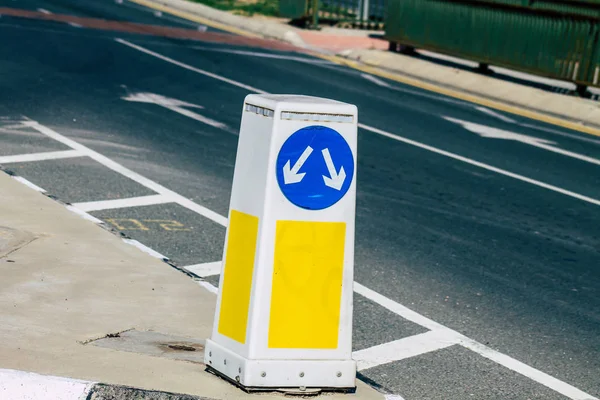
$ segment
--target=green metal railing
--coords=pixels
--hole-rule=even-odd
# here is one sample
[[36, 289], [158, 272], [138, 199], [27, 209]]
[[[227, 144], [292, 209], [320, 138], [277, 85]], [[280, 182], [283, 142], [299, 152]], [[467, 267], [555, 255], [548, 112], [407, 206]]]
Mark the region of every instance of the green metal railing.
[[313, 28], [317, 27], [320, 23], [341, 27], [354, 28], [383, 29], [383, 23], [385, 18], [386, 4], [386, 0], [280, 0], [279, 5], [280, 16], [300, 21], [308, 22]]
[[426, 49], [476, 61], [484, 65], [496, 65], [563, 80], [575, 82], [585, 91], [585, 86], [600, 86], [600, 0], [552, 0], [531, 1], [527, 0], [388, 0], [385, 36], [393, 48], [398, 45]]

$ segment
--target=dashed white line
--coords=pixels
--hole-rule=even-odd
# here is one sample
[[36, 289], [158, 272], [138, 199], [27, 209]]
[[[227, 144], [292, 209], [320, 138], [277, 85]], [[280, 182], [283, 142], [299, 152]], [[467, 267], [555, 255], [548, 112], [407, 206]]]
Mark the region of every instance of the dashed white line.
[[157, 205], [172, 202], [172, 199], [160, 194], [156, 195], [150, 195], [130, 198], [98, 201], [75, 203], [72, 205], [79, 209], [86, 212], [113, 209], [117, 209], [142, 206]]
[[388, 83], [372, 75], [364, 73], [361, 73], [360, 75], [361, 77], [374, 83], [377, 85], [388, 88], [389, 88], [393, 87]]
[[99, 224], [104, 223], [101, 220], [89, 214], [88, 213], [77, 208], [72, 205], [67, 205], [66, 208], [72, 212], [79, 215], [80, 216], [85, 219], [94, 223]]
[[45, 14], [52, 14], [51, 12], [45, 9], [41, 8], [37, 8], [37, 12], [38, 11]]
[[182, 267], [186, 270], [198, 276], [203, 278], [211, 276], [220, 275], [222, 267], [222, 261], [212, 262], [193, 265]]
[[435, 330], [416, 335], [411, 336], [365, 349], [357, 351], [353, 353], [353, 359], [357, 361], [357, 367], [359, 371], [416, 356], [448, 347], [458, 343], [459, 339], [445, 330]]
[[0, 156], [0, 164], [11, 163], [16, 163], [37, 161], [59, 159], [72, 158], [77, 157], [81, 157], [84, 155], [82, 153], [76, 150], [64, 150], [66, 151], [45, 152], [24, 154], [7, 156]]
[[122, 239], [125, 243], [129, 244], [139, 249], [145, 253], [148, 254], [153, 257], [160, 259], [168, 259], [167, 257], [147, 246], [136, 240], [132, 239]]
[[82, 28], [82, 25], [72, 22], [68, 22], [69, 25], [76, 28]]
[[267, 94], [267, 92], [222, 76], [220, 75], [209, 72], [178, 61], [145, 48], [122, 39], [118, 38], [115, 41], [144, 53], [151, 55], [162, 60], [178, 66], [185, 69], [210, 77], [253, 92]]
[[482, 106], [476, 106], [475, 109], [489, 115], [499, 119], [505, 122], [512, 123], [517, 123], [514, 119], [507, 117], [499, 113]]
[[46, 193], [46, 190], [36, 185], [24, 178], [20, 176], [12, 176], [13, 178], [14, 179], [31, 188], [32, 189], [37, 191], [41, 193]]
[[295, 61], [309, 64], [338, 65], [330, 61], [325, 60], [294, 56], [277, 54], [273, 53], [258, 52], [252, 51], [217, 48], [201, 46], [192, 46], [192, 48], [205, 51], [212, 52], [217, 52], [249, 56], [253, 57], [277, 59]]

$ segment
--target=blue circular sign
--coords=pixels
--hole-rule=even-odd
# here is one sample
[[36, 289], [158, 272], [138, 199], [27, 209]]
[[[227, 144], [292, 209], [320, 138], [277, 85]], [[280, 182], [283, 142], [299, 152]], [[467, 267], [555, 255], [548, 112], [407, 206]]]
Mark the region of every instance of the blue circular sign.
[[302, 208], [312, 210], [320, 210], [330, 207], [341, 199], [349, 189], [354, 175], [354, 160], [352, 152], [347, 142], [336, 130], [323, 126], [308, 126], [297, 131], [288, 138], [280, 149], [276, 162], [277, 181], [282, 192], [289, 201]]

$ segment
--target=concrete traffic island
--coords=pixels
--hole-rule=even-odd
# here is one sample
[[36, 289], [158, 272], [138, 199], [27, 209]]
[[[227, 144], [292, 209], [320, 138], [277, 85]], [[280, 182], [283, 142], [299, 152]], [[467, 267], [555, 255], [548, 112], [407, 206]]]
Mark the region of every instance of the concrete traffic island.
[[[69, 210], [62, 204], [0, 172], [0, 224], [3, 228], [0, 234], [0, 307], [0, 399], [29, 399], [195, 399], [199, 397], [222, 399], [244, 399], [256, 397], [205, 371], [203, 362], [203, 340], [211, 335], [216, 297], [184, 273], [128, 244], [115, 234]], [[355, 394], [327, 394], [328, 398], [383, 399], [383, 395], [358, 380]], [[262, 393], [261, 399], [282, 398], [279, 393]]]

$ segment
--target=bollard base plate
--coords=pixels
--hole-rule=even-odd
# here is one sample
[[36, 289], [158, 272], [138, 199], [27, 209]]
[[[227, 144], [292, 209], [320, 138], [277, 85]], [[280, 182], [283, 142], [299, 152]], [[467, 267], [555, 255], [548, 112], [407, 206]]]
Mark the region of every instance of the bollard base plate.
[[352, 360], [279, 360], [275, 359], [259, 360], [247, 359], [210, 340], [206, 340], [205, 363], [209, 371], [229, 381], [233, 384], [248, 392], [265, 391], [281, 391], [290, 394], [308, 395], [317, 394], [322, 391], [331, 391], [353, 393], [356, 389], [356, 362]]

